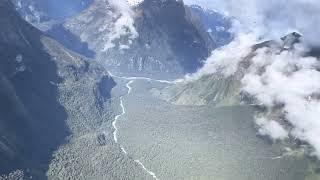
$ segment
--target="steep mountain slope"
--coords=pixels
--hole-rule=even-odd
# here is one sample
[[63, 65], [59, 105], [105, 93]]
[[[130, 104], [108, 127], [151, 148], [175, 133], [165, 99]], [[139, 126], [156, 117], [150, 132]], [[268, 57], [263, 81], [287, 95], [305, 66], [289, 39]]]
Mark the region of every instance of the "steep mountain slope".
[[[110, 97], [111, 89], [115, 84], [113, 80], [108, 76], [103, 68], [95, 64], [90, 63], [84, 58], [76, 54], [71, 52], [53, 40], [45, 36], [39, 31], [20, 18], [19, 14], [15, 11], [13, 6], [9, 0], [1, 0], [0, 5], [0, 85], [0, 175], [14, 171], [9, 177], [14, 177], [16, 173], [26, 177], [33, 177], [33, 179], [45, 179], [45, 173], [48, 168], [53, 153], [61, 144], [65, 143], [66, 138], [70, 133], [74, 133], [79, 129], [89, 128], [89, 125], [97, 123], [107, 119], [109, 113], [105, 107], [106, 103]], [[85, 117], [79, 116], [79, 106], [83, 107], [82, 112], [92, 117], [86, 120]], [[86, 103], [82, 103], [81, 99], [86, 100]], [[21, 169], [23, 171], [15, 171], [17, 169]]]
[[[216, 48], [222, 42], [215, 42], [207, 31], [207, 27], [203, 25], [201, 17], [180, 1], [171, 0], [163, 1], [146, 0], [137, 6], [133, 11], [134, 26], [139, 35], [132, 39], [128, 38], [130, 34], [121, 36], [112, 42], [116, 47], [109, 47], [108, 37], [110, 36], [110, 30], [121, 16], [114, 5], [105, 0], [97, 0], [89, 8], [79, 15], [67, 21], [64, 26], [73, 33], [81, 38], [81, 40], [88, 43], [90, 49], [94, 50], [96, 54], [96, 58], [107, 66], [111, 66], [121, 72], [139, 75], [160, 76], [165, 76], [169, 77], [181, 75], [187, 72], [194, 72], [197, 68], [201, 66], [201, 62], [208, 56], [212, 49]], [[224, 18], [217, 21], [224, 21]]]
[[160, 92], [155, 90], [154, 95], [159, 97], [174, 104], [179, 105], [194, 105], [198, 106], [205, 105], [211, 103], [218, 105], [238, 104], [240, 101], [240, 94], [239, 92], [241, 85], [240, 79], [237, 77], [233, 77], [225, 78], [218, 76], [209, 75], [205, 75], [195, 81], [180, 83], [176, 85], [166, 88]]
[[88, 47], [88, 43], [81, 41], [80, 37], [77, 36], [65, 28], [64, 27], [64, 26], [60, 24], [55, 24], [57, 25], [53, 25], [50, 29], [45, 32], [46, 35], [54, 39], [60, 43], [67, 48], [71, 50], [89, 58], [93, 58], [95, 57], [95, 53], [94, 51], [89, 49]]
[[49, 29], [52, 24], [58, 23], [84, 9], [90, 5], [94, 0], [80, 0], [76, 1], [70, 0], [57, 0], [53, 1], [33, 0], [12, 0], [16, 8], [20, 14], [24, 19], [38, 28], [45, 30]]
[[198, 17], [202, 23], [202, 24], [218, 47], [228, 44], [232, 39], [232, 35], [228, 31], [231, 27], [231, 22], [229, 18], [224, 16], [217, 12], [209, 9], [205, 9], [199, 6], [195, 5], [190, 5], [190, 9], [194, 15], [198, 16]]
[[[54, 84], [58, 83], [62, 80], [56, 75], [57, 68], [47, 53], [43, 51], [40, 34], [37, 30], [21, 20], [14, 10], [11, 4], [7, 1], [1, 1], [1, 35], [0, 40], [1, 46], [0, 50], [1, 60], [1, 129], [1, 174], [14, 168], [22, 168], [27, 166], [39, 168], [47, 163], [53, 150], [62, 143], [68, 132], [65, 122], [67, 115], [64, 109], [57, 100], [58, 96], [58, 91]], [[55, 117], [50, 114], [55, 114]]]

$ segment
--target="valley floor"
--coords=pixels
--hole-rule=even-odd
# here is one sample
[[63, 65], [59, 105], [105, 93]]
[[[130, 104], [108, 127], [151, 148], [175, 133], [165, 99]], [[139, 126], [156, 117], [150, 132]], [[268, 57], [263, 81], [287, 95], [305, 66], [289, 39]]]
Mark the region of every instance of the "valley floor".
[[197, 107], [177, 106], [169, 104], [152, 96], [151, 92], [153, 88], [161, 88], [167, 84], [153, 81], [143, 80], [135, 80], [129, 84], [132, 92], [123, 97], [123, 104], [127, 112], [118, 119], [118, 141], [133, 159], [140, 159], [142, 163], [160, 179], [168, 180], [181, 179], [231, 179], [246, 180], [250, 179], [269, 180], [279, 179], [286, 180], [301, 180], [306, 176], [308, 167], [308, 161], [302, 158], [290, 156], [281, 156], [284, 148], [282, 144], [270, 144], [257, 137], [253, 118], [254, 112], [250, 107], [244, 106], [225, 107], [219, 108], [208, 106]]
[[115, 180], [119, 179], [138, 180], [150, 179], [171, 180], [203, 180], [220, 179], [227, 180], [231, 179], [244, 180], [272, 180], [276, 179], [287, 180], [304, 180], [308, 172], [309, 161], [303, 157], [289, 156], [282, 156], [285, 145], [278, 143], [270, 144], [256, 136], [253, 117], [254, 111], [251, 107], [243, 106], [233, 106], [216, 108], [212, 106], [176, 106], [159, 99], [152, 94], [154, 89], [161, 89], [169, 84], [165, 81], [159, 82], [144, 78], [124, 78], [114, 77], [118, 84], [113, 90], [112, 94], [113, 98], [110, 107], [117, 111], [113, 117], [109, 117], [95, 128], [84, 134], [74, 134], [66, 145], [64, 145], [56, 152], [48, 173], [49, 179], [82, 179]]

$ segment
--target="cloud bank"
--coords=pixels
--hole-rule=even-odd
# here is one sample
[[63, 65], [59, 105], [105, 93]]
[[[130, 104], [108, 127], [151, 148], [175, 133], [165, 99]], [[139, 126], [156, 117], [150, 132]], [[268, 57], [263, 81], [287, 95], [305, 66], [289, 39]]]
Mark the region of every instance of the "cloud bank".
[[[229, 44], [212, 52], [212, 54], [206, 61], [203, 67], [197, 73], [187, 76], [187, 79], [192, 80], [196, 79], [206, 74], [219, 74], [226, 77], [237, 75], [241, 72], [242, 91], [247, 93], [260, 104], [270, 109], [276, 109], [280, 111], [281, 116], [267, 117], [260, 117], [256, 119], [260, 134], [269, 136], [275, 139], [284, 139], [288, 137], [292, 137], [309, 143], [313, 148], [313, 155], [320, 157], [320, 66], [319, 59], [312, 57], [305, 57], [306, 50], [312, 46], [320, 46], [320, 40], [317, 35], [320, 35], [320, 1], [314, 0], [271, 0], [267, 1], [263, 0], [231, 0], [227, 1], [217, 0], [186, 0], [187, 3], [196, 3], [206, 8], [214, 9], [234, 18], [232, 31], [235, 35], [235, 40]], [[278, 46], [274, 47], [267, 47], [257, 50], [254, 56], [249, 60], [249, 66], [244, 69], [240, 64], [248, 59], [244, 58], [252, 51], [251, 46], [262, 41], [272, 39], [277, 39], [293, 31], [297, 31], [303, 35], [302, 42], [288, 49], [284, 43], [278, 40]], [[283, 126], [281, 122], [286, 122], [287, 126]]]
[[[287, 129], [291, 136], [307, 142], [313, 146], [315, 155], [320, 156], [320, 103], [319, 99], [320, 91], [320, 72], [317, 70], [320, 66], [319, 60], [313, 57], [302, 57], [299, 48], [291, 51], [276, 52], [263, 49], [258, 51], [256, 56], [252, 59], [252, 63], [242, 80], [243, 87], [243, 91], [247, 92], [267, 107], [281, 107], [282, 113], [293, 128]], [[279, 127], [274, 127], [267, 131], [263, 131], [272, 137], [277, 137], [279, 133]], [[266, 125], [257, 123], [262, 126], [262, 130]]]
[[200, 69], [195, 73], [186, 75], [186, 79], [189, 80], [193, 80], [197, 79], [202, 76], [208, 74], [212, 74], [217, 73], [222, 74], [226, 76], [229, 76], [235, 73], [238, 69], [238, 65], [240, 61], [251, 52], [251, 45], [258, 41], [257, 40], [256, 36], [252, 34], [240, 34], [236, 36], [232, 42], [228, 44], [213, 51], [210, 57], [208, 57], [204, 64], [202, 68]]

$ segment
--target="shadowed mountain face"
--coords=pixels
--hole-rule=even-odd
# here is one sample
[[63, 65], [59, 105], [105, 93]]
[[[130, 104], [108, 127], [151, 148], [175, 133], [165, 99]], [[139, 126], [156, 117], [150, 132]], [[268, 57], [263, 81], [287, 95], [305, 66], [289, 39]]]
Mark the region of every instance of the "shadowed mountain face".
[[47, 35], [62, 44], [67, 48], [73, 51], [85, 56], [89, 58], [94, 58], [96, 53], [88, 48], [88, 43], [84, 42], [82, 42], [80, 38], [68, 30], [62, 25], [61, 24], [57, 24], [47, 31], [46, 32]]
[[[147, 33], [152, 29], [161, 32], [168, 40], [167, 42], [171, 50], [172, 50], [184, 72], [194, 72], [197, 68], [201, 66], [201, 60], [205, 59], [212, 49], [216, 47], [215, 43], [209, 36], [205, 29], [202, 28], [202, 23], [198, 17], [187, 7], [180, 1], [162, 1], [146, 0], [139, 6], [143, 14], [137, 21], [137, 26], [142, 35], [142, 36]], [[151, 36], [145, 40], [151, 40]]]
[[[206, 59], [212, 49], [216, 48], [222, 42], [216, 42], [208, 32], [207, 26], [203, 24], [203, 18], [199, 15], [202, 13], [196, 13], [190, 8], [186, 6], [180, 1], [171, 0], [163, 1], [146, 0], [137, 7], [134, 8], [134, 24], [139, 36], [132, 41], [129, 48], [121, 48], [117, 45], [125, 41], [126, 37], [124, 36], [119, 39], [115, 40], [116, 47], [105, 50], [110, 28], [108, 29], [103, 27], [111, 28], [117, 19], [113, 17], [116, 15], [114, 7], [106, 1], [100, 0], [96, 0], [90, 7], [77, 16], [68, 20], [63, 26], [70, 31], [81, 38], [81, 40], [88, 43], [90, 49], [94, 50], [96, 54], [96, 59], [102, 62], [107, 66], [110, 66], [120, 72], [136, 75], [161, 76], [167, 75], [167, 77], [179, 76], [187, 72], [195, 72], [202, 64], [202, 60]], [[228, 21], [222, 18], [216, 21]]]
[[207, 9], [204, 9], [199, 6], [195, 5], [191, 5], [190, 8], [193, 14], [194, 14], [199, 17], [205, 29], [206, 29], [210, 36], [216, 44], [218, 46], [222, 46], [228, 44], [232, 39], [232, 35], [228, 31], [231, 27], [232, 25], [230, 20], [226, 17], [218, 13], [218, 12]]
[[12, 5], [6, 0], [0, 2], [0, 24], [1, 28], [0, 37], [0, 82], [1, 86], [0, 95], [1, 102], [0, 103], [0, 154], [1, 174], [18, 168], [25, 169], [26, 167], [32, 168], [45, 169], [50, 159], [52, 153], [64, 140], [68, 133], [68, 129], [65, 124], [67, 115], [64, 109], [57, 100], [58, 96], [58, 91], [55, 85], [61, 81], [57, 74], [57, 69], [56, 65], [51, 59], [50, 55], [45, 52], [40, 41], [41, 37], [41, 33], [37, 30], [19, 18]]
[[[72, 89], [76, 95], [80, 86], [83, 89], [87, 88], [86, 93], [86, 98], [92, 100], [94, 108], [101, 109], [106, 101], [110, 98], [110, 92], [115, 83], [106, 73], [104, 69], [97, 65], [93, 65], [87, 62], [83, 57], [71, 52], [53, 40], [45, 36], [38, 30], [20, 18], [20, 17], [9, 0], [1, 0], [0, 6], [0, 93], [0, 175], [21, 169], [18, 173], [25, 173], [25, 177], [31, 176], [35, 179], [45, 179], [45, 175], [52, 157], [53, 152], [57, 150], [59, 146], [65, 142], [65, 138], [69, 135], [70, 130], [70, 126], [67, 126], [67, 121], [72, 121], [69, 110], [74, 107], [67, 104], [62, 105], [61, 101], [64, 99], [80, 99], [83, 97], [75, 97], [69, 93], [67, 88], [61, 86], [69, 86], [73, 87], [77, 85], [78, 89]], [[90, 77], [90, 83], [77, 83], [89, 75]], [[99, 121], [99, 117], [93, 120]], [[78, 120], [84, 122], [80, 117]]]

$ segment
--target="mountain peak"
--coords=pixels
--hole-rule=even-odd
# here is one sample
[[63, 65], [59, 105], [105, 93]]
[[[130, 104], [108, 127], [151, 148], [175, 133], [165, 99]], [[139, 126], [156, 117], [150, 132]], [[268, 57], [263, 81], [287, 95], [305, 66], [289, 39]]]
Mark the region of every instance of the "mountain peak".
[[283, 42], [283, 48], [286, 49], [290, 49], [294, 46], [293, 45], [300, 42], [302, 35], [296, 32], [293, 32], [289, 34], [281, 38], [281, 39]]

